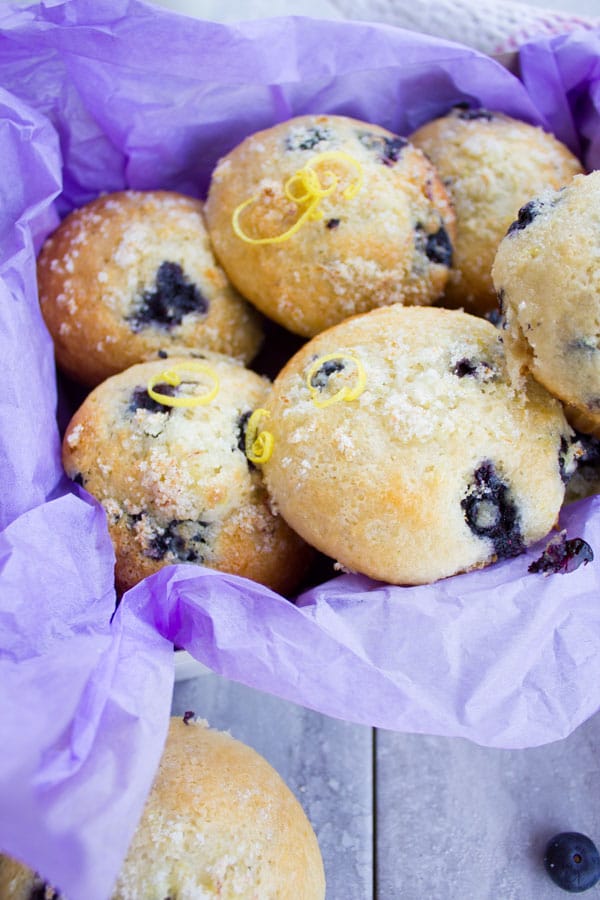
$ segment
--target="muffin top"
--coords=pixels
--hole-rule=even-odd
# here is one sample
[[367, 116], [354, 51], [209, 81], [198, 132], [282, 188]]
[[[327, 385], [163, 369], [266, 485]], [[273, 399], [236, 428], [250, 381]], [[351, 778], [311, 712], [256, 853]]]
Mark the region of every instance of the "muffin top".
[[204, 224], [201, 201], [179, 194], [165, 191], [126, 191], [102, 196], [70, 214], [44, 244], [37, 262], [41, 309], [54, 342], [57, 361], [62, 370], [76, 380], [91, 386], [163, 349], [169, 352], [204, 349], [225, 353], [249, 362], [257, 351], [263, 335], [258, 315], [233, 289], [215, 259]]
[[236, 288], [268, 316], [293, 332], [309, 337], [353, 314], [391, 303], [430, 304], [440, 295], [447, 280], [452, 254], [454, 215], [444, 187], [429, 160], [403, 138], [377, 126], [341, 116], [314, 115], [295, 118], [248, 137], [217, 164], [212, 176], [206, 207], [207, 225], [217, 256]]
[[491, 277], [491, 270], [497, 247], [521, 206], [544, 188], [560, 188], [583, 169], [576, 157], [552, 135], [539, 128], [497, 112], [460, 105], [446, 115], [426, 124], [411, 135], [410, 139], [427, 154], [437, 168], [452, 199], [456, 214], [456, 232], [454, 262], [442, 303], [481, 314], [497, 308], [497, 300]]
[[568, 416], [579, 430], [600, 435], [600, 246], [598, 240], [600, 225], [600, 171], [578, 176], [562, 190], [544, 192], [524, 206], [498, 249], [493, 268], [494, 283], [502, 301], [506, 325], [504, 336], [507, 358], [512, 376], [518, 385], [524, 373], [530, 373], [564, 404]]
[[526, 545], [544, 536], [554, 525], [564, 494], [564, 455], [572, 436], [558, 402], [532, 379], [517, 393], [508, 381], [499, 332], [487, 321], [461, 312], [441, 309], [393, 306], [352, 318], [310, 340], [292, 359], [275, 380], [262, 427], [271, 434], [272, 453], [263, 466], [267, 485], [282, 515], [306, 540], [347, 568], [390, 583], [422, 584], [523, 551]]
[[97, 498], [105, 510], [117, 557], [116, 572], [118, 588], [123, 591], [163, 566], [176, 563], [195, 563], [255, 579], [279, 590], [288, 591], [307, 563], [307, 552], [302, 542], [271, 509], [260, 470], [246, 457], [246, 428], [253, 410], [263, 405], [270, 387], [269, 381], [224, 355], [206, 353], [193, 357], [176, 357], [139, 364], [109, 378], [91, 392], [71, 420], [63, 439], [63, 463], [67, 474]]

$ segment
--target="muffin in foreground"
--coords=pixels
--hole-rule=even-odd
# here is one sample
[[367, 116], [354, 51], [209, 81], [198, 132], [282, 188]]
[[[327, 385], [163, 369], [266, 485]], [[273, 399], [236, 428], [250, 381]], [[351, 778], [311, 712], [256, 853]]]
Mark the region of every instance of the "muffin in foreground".
[[218, 258], [236, 288], [271, 319], [303, 337], [313, 335], [351, 315], [392, 303], [431, 304], [443, 291], [451, 264], [455, 214], [437, 172], [423, 154], [402, 138], [378, 126], [340, 116], [301, 116], [252, 135], [219, 161], [213, 173], [205, 210], [208, 229]]
[[518, 554], [554, 527], [563, 498], [572, 434], [559, 403], [531, 378], [517, 394], [508, 381], [499, 333], [489, 322], [461, 311], [395, 306], [352, 318], [312, 339], [296, 354], [275, 380], [262, 427], [270, 434], [271, 454], [263, 466], [266, 482], [280, 513], [307, 541], [351, 571], [396, 584], [426, 583]]
[[523, 204], [545, 188], [560, 188], [583, 169], [576, 157], [552, 135], [539, 128], [497, 112], [461, 105], [454, 108], [446, 115], [428, 123], [411, 135], [410, 140], [423, 150], [436, 166], [452, 198], [456, 213], [456, 233], [454, 263], [442, 302], [446, 305], [465, 308], [469, 312], [483, 314], [498, 307], [491, 276], [491, 268], [498, 245]]
[[195, 563], [252, 579], [284, 593], [291, 591], [309, 563], [311, 552], [280, 516], [272, 513], [260, 470], [247, 459], [245, 438], [248, 420], [255, 408], [262, 406], [270, 387], [269, 381], [225, 356], [207, 353], [197, 357], [176, 357], [139, 364], [108, 379], [91, 392], [70, 422], [63, 441], [63, 463], [67, 474], [94, 495], [104, 507], [116, 555], [116, 584], [121, 592], [164, 566], [173, 563]]
[[505, 319], [504, 343], [511, 374], [517, 385], [528, 372], [563, 402], [567, 416], [577, 430], [600, 437], [600, 241], [600, 171], [577, 176], [562, 191], [546, 191], [523, 207], [498, 249], [493, 268], [494, 284], [501, 298]]
[[[322, 900], [325, 896], [324, 870], [316, 836], [298, 801], [271, 765], [252, 748], [186, 715], [185, 719], [172, 718], [159, 769], [113, 893], [110, 900], [207, 900], [216, 896], [224, 900]], [[35, 873], [11, 859], [0, 857], [0, 896], [5, 900], [25, 900], [61, 897]]]
[[256, 353], [263, 338], [259, 315], [235, 292], [215, 260], [204, 224], [201, 201], [179, 194], [165, 191], [125, 191], [102, 196], [71, 213], [45, 243], [38, 258], [38, 280], [42, 313], [54, 342], [58, 367], [75, 380], [92, 387], [112, 375], [163, 350], [207, 350], [225, 353], [248, 363]]

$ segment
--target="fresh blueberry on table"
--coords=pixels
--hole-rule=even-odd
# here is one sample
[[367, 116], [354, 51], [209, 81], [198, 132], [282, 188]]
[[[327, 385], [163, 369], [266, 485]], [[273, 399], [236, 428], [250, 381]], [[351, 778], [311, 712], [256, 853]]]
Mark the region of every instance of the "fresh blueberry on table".
[[594, 886], [600, 879], [600, 855], [593, 841], [585, 835], [577, 832], [564, 832], [554, 836], [547, 844], [544, 859], [544, 865], [547, 872], [556, 885], [568, 892], [582, 892]]

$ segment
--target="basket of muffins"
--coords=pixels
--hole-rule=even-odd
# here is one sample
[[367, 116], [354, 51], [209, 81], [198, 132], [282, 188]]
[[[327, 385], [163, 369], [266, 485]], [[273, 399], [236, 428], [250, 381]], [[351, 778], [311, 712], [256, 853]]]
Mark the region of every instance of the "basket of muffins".
[[597, 181], [565, 145], [541, 128], [464, 102], [409, 135], [397, 135], [373, 124], [339, 115], [303, 115], [251, 134], [216, 163], [205, 202], [170, 191], [126, 191], [105, 194], [69, 214], [43, 245], [37, 265], [41, 310], [54, 342], [57, 365], [70, 379], [90, 390], [68, 423], [62, 444], [65, 472], [102, 503], [116, 556], [116, 585], [121, 594], [164, 566], [188, 562], [247, 577], [289, 597], [325, 557], [336, 568], [400, 586], [425, 584], [520, 554], [553, 530], [577, 465], [597, 452], [599, 377], [594, 319], [597, 267], [579, 260], [593, 256]]
[[[167, 727], [174, 645], [184, 647], [214, 671], [341, 719], [403, 731], [459, 735], [490, 746], [533, 746], [565, 735], [597, 709], [593, 605], [595, 503], [565, 504], [598, 492], [598, 348], [594, 146], [600, 129], [581, 97], [591, 84], [579, 73], [579, 107], [561, 129], [531, 64], [526, 85], [477, 51], [367, 24], [298, 21], [228, 27], [179, 19], [132, 1], [91, 11], [82, 0], [11, 18], [0, 73], [18, 101], [14, 118], [27, 136], [5, 163], [27, 159], [19, 181], [31, 244], [14, 246], [0, 277], [24, 303], [7, 304], [18, 325], [0, 329], [0, 345], [14, 365], [15, 448], [36, 430], [38, 410], [54, 405], [54, 358], [58, 372], [60, 441], [43, 428], [37, 457], [22, 467], [21, 482], [44, 482], [33, 499], [14, 504], [12, 591], [28, 610], [8, 619], [10, 658], [6, 665], [9, 738], [1, 785], [6, 796], [26, 797], [1, 833], [0, 892], [8, 897], [97, 896], [170, 898], [192, 896], [323, 897], [323, 865], [306, 815], [263, 760], [188, 715]], [[553, 104], [562, 111], [569, 52], [556, 44]], [[177, 61], [147, 52], [167, 35], [178, 49]], [[21, 263], [35, 245], [37, 297]], [[69, 479], [66, 489], [43, 464], [48, 456]], [[52, 705], [46, 685], [65, 688], [66, 702]], [[20, 463], [11, 458], [8, 494]], [[582, 140], [568, 140], [574, 116]], [[32, 128], [20, 104], [35, 111]]]

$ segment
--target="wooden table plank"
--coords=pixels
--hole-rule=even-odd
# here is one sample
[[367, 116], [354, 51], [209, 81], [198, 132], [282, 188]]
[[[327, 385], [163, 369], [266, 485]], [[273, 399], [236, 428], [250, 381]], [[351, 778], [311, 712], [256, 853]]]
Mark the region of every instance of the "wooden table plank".
[[323, 857], [327, 881], [327, 900], [373, 900], [373, 733], [371, 729], [336, 720], [232, 682], [211, 673], [175, 684], [172, 712], [179, 716], [191, 709], [215, 727], [226, 730], [258, 751], [274, 766], [300, 801], [315, 829]]
[[377, 898], [388, 900], [529, 900], [555, 900], [563, 893], [549, 879], [542, 866], [543, 850], [549, 838], [561, 831], [579, 831], [588, 834], [600, 847], [600, 716], [594, 717], [564, 740], [542, 747], [511, 751], [483, 748], [460, 739], [376, 732], [376, 836]]

